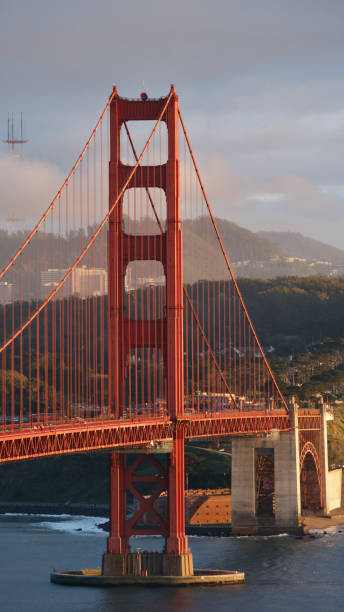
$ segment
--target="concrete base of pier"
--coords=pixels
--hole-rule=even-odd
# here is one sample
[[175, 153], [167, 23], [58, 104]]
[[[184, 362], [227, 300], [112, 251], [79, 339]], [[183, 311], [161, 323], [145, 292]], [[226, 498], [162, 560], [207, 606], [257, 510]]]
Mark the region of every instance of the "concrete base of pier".
[[[296, 427], [291, 431], [260, 437], [250, 437], [233, 439], [232, 448], [232, 534], [246, 535], [287, 532], [288, 533], [297, 534], [301, 532], [301, 511], [299, 461], [298, 431]], [[274, 502], [269, 516], [259, 512], [257, 485], [257, 457], [265, 455], [273, 457], [273, 492]]]
[[173, 554], [154, 552], [144, 552], [135, 552], [123, 554], [115, 554], [105, 553], [103, 556], [102, 575], [107, 576], [173, 576], [182, 577], [194, 575], [193, 558], [190, 551], [184, 554]]
[[219, 585], [233, 585], [245, 582], [245, 573], [237, 571], [211, 570], [207, 569], [201, 570], [194, 570], [193, 576], [115, 576], [105, 576], [100, 569], [98, 570], [85, 569], [85, 570], [61, 572], [53, 572], [51, 575], [51, 582], [58, 584], [77, 586], [121, 586], [125, 585], [150, 586], [195, 586], [210, 585], [214, 586]]
[[206, 569], [202, 570], [194, 570], [191, 551], [181, 555], [144, 551], [122, 554], [114, 554], [104, 553], [103, 558], [102, 570], [87, 570], [60, 572], [51, 573], [51, 582], [62, 584], [83, 586], [121, 585], [172, 586], [236, 584], [244, 582], [245, 576], [244, 572], [235, 571], [213, 570]]

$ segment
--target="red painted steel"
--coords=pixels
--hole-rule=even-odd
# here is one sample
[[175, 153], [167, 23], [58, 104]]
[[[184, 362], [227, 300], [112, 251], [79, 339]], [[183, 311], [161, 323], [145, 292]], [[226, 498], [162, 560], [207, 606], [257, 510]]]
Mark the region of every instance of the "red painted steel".
[[110, 509], [110, 534], [107, 543], [107, 549], [109, 553], [116, 554], [124, 554], [129, 552], [129, 540], [125, 533], [126, 511], [126, 492], [125, 469], [125, 456], [117, 452], [113, 452], [110, 457], [109, 491]]
[[[117, 201], [132, 170], [131, 166], [124, 166], [121, 160], [121, 127], [131, 119], [146, 121], [153, 118], [158, 121], [161, 114], [167, 126], [168, 152], [166, 165], [140, 167], [140, 172], [135, 174], [134, 182], [127, 184], [127, 189], [134, 187], [159, 187], [165, 191], [167, 216], [166, 233], [156, 237], [131, 235], [124, 232], [123, 200], [122, 196], [109, 219], [108, 243], [109, 339], [109, 389], [110, 411], [117, 419], [125, 414], [128, 361], [132, 348], [161, 349], [165, 363], [165, 371], [167, 390], [167, 414], [172, 420], [183, 417], [184, 407], [183, 311], [182, 244], [179, 185], [178, 136], [178, 99], [172, 86], [169, 98], [152, 102], [145, 99], [138, 101], [124, 99], [115, 94], [110, 106], [109, 209]], [[132, 260], [148, 260], [152, 255], [163, 264], [166, 278], [166, 313], [164, 319], [145, 321], [125, 316], [125, 271]], [[179, 501], [184, 498], [184, 439], [179, 430], [174, 437], [174, 446], [169, 469], [169, 502], [170, 516], [169, 531], [166, 543], [168, 552], [179, 554], [186, 552], [184, 504]], [[120, 552], [126, 545], [121, 543], [121, 537], [126, 538], [124, 532], [118, 533], [118, 517], [111, 514], [111, 520], [115, 520], [116, 536], [109, 536], [109, 552]], [[118, 470], [112, 472], [112, 482], [111, 499], [121, 489], [119, 494], [122, 499], [124, 485]], [[135, 313], [138, 308], [135, 300]], [[159, 181], [154, 180], [157, 174]]]
[[185, 534], [185, 501], [184, 478], [184, 425], [181, 423], [174, 433], [173, 440], [173, 451], [169, 458], [169, 487], [168, 491], [169, 501], [169, 532], [166, 541], [166, 552], [173, 554], [184, 554], [188, 552], [187, 538]]
[[[82, 424], [73, 421], [69, 425], [46, 427], [32, 429], [4, 432], [0, 433], [0, 462], [16, 461], [30, 458], [87, 451], [111, 450], [117, 448], [142, 447], [151, 445], [152, 441], [157, 442], [172, 440], [174, 431], [183, 424], [186, 439], [208, 438], [228, 436], [264, 434], [272, 430], [290, 431], [290, 417], [283, 413], [271, 415], [264, 412], [250, 413], [235, 413], [234, 412], [204, 416], [198, 415], [184, 417], [183, 420], [174, 422], [164, 418], [152, 418], [151, 420], [121, 421], [108, 420], [101, 423], [93, 422]], [[315, 412], [299, 416], [300, 440], [306, 442], [315, 436], [316, 445], [319, 438], [320, 424], [319, 412]]]
[[[155, 169], [151, 167], [141, 167], [139, 176], [133, 174], [134, 167], [124, 166], [121, 160], [121, 126], [130, 120], [148, 120], [154, 118], [158, 123], [172, 99], [172, 91], [168, 98], [151, 101], [139, 101], [120, 98], [116, 92], [110, 105], [110, 152], [109, 175], [109, 209], [113, 209], [113, 202], [119, 202], [110, 215], [108, 231], [108, 254], [109, 334], [108, 342], [109, 366], [109, 404], [111, 413], [117, 418], [123, 415], [126, 406], [125, 397], [125, 386], [127, 362], [131, 347], [141, 346], [154, 348], [163, 346], [164, 325], [162, 321], [159, 322], [160, 330], [159, 337], [155, 342], [152, 336], [155, 330], [144, 332], [143, 327], [153, 327], [147, 322], [143, 323], [133, 319], [125, 320], [125, 287], [124, 280], [127, 267], [131, 261], [149, 259], [152, 251], [155, 255], [154, 259], [158, 259], [160, 253], [164, 255], [161, 261], [165, 266], [165, 244], [168, 238], [161, 244], [163, 238], [147, 236], [143, 237], [133, 236], [124, 232], [123, 206], [124, 189], [141, 186], [148, 187], [154, 184]], [[167, 181], [165, 171], [161, 185], [166, 191]], [[128, 176], [133, 176], [135, 183], [128, 182]]]
[[[197, 168], [183, 121], [181, 135], [182, 160], [177, 160], [177, 114], [181, 118], [174, 89], [166, 99], [122, 100], [115, 90], [73, 171], [35, 229], [4, 271], [4, 278], [15, 287], [8, 305], [0, 306], [3, 323], [0, 333], [0, 351], [2, 355], [0, 431], [63, 425], [79, 419], [101, 423], [111, 415], [115, 418], [159, 417], [168, 414], [177, 416], [245, 410], [266, 410], [271, 416], [286, 406], [260, 346], [232, 274]], [[206, 241], [199, 251], [192, 233], [186, 233], [185, 250], [201, 282], [182, 282], [181, 224], [185, 229], [190, 221], [195, 222]], [[156, 117], [156, 123], [141, 153], [137, 155], [127, 122]], [[140, 265], [149, 264], [154, 271], [159, 261], [166, 281], [150, 279], [150, 272], [144, 271], [146, 285], [140, 289]], [[109, 150], [110, 154], [110, 192], [108, 213], [103, 206], [107, 194], [106, 181]], [[102, 288], [96, 285], [95, 277], [106, 279], [106, 258], [109, 262], [109, 299], [104, 279]], [[134, 281], [124, 290], [123, 279], [132, 264]], [[163, 138], [162, 125], [167, 125], [167, 157], [163, 159]], [[153, 192], [158, 188], [166, 193], [166, 212], [161, 209], [161, 196]], [[133, 213], [129, 221], [124, 217], [125, 195], [131, 192], [126, 214]], [[109, 219], [109, 248], [106, 254], [104, 230]], [[129, 162], [121, 161], [119, 155], [126, 146]], [[125, 111], [121, 118], [115, 117], [118, 104]], [[152, 211], [155, 225], [146, 220]], [[106, 329], [107, 310], [109, 314], [109, 334]], [[147, 194], [144, 203], [140, 189]], [[108, 353], [105, 344], [106, 335], [109, 342]], [[204, 214], [211, 216], [209, 224]]]
[[[168, 534], [168, 525], [165, 519], [159, 513], [154, 506], [154, 503], [158, 498], [162, 492], [167, 492], [169, 489], [168, 473], [156, 457], [150, 454], [141, 454], [135, 460], [125, 471], [125, 488], [132, 493], [134, 499], [137, 503], [138, 507], [130, 519], [127, 519], [124, 530], [125, 536], [128, 540], [132, 535], [144, 535], [159, 534], [166, 537]], [[150, 464], [154, 471], [154, 475], [144, 474], [137, 474], [135, 470], [146, 464]], [[140, 484], [153, 485], [149, 494], [140, 492], [139, 487]], [[142, 525], [142, 520], [145, 514], [151, 524], [156, 526], [150, 528]]]
[[[140, 100], [123, 99], [114, 89], [96, 127], [66, 181], [20, 249], [0, 273], [3, 289], [0, 331], [1, 372], [0, 463], [56, 455], [98, 450], [109, 451], [110, 527], [107, 548], [110, 554], [127, 554], [131, 535], [156, 533], [165, 537], [165, 552], [179, 556], [189, 552], [185, 528], [184, 440], [241, 435], [264, 435], [275, 430], [290, 431], [290, 413], [261, 346], [233, 274], [203, 185], [172, 85], [169, 96], [152, 101], [143, 93]], [[311, 448], [316, 459], [321, 451], [320, 411], [299, 411], [300, 463]], [[128, 122], [156, 122], [138, 155]], [[150, 453], [166, 442], [173, 443], [166, 468]], [[160, 516], [155, 504], [161, 492], [168, 493], [168, 518]], [[131, 519], [126, 516], [126, 491], [131, 492], [138, 506]], [[128, 466], [126, 453], [134, 448], [143, 452]], [[153, 466], [153, 474], [137, 472], [145, 461]], [[139, 524], [144, 515], [151, 517], [149, 527]], [[321, 494], [320, 462], [316, 466]], [[10, 299], [3, 287], [13, 286]], [[147, 483], [156, 490], [143, 493]]]
[[[182, 424], [185, 428], [185, 438], [190, 439], [220, 437], [231, 435], [263, 434], [277, 429], [281, 431], [290, 431], [290, 425], [289, 416], [284, 414], [276, 414], [272, 416], [264, 412], [256, 413], [224, 413], [220, 415], [215, 414], [206, 416], [197, 415], [184, 417], [181, 421], [174, 421], [164, 418], [153, 418], [149, 420], [111, 420], [99, 422], [95, 421], [82, 424], [76, 422], [64, 425], [32, 429], [4, 432], [0, 435], [0, 462], [17, 461], [30, 458], [90, 451], [111, 450], [117, 448], [123, 448], [151, 446], [152, 442], [157, 443], [173, 439], [173, 434]], [[313, 431], [318, 431], [314, 423]]]
[[[136, 523], [145, 511], [158, 523], [143, 533], [158, 533], [166, 537], [166, 551], [175, 555], [187, 552], [184, 507], [184, 440], [233, 435], [264, 434], [273, 430], [290, 430], [289, 412], [256, 334], [231, 269], [204, 188], [178, 106], [178, 99], [173, 87], [168, 96], [154, 101], [143, 95], [139, 101], [120, 98], [115, 88], [84, 150], [57, 195], [22, 246], [0, 274], [3, 279], [0, 333], [1, 371], [0, 462], [87, 451], [106, 450], [110, 452], [110, 533], [107, 550], [111, 553], [126, 553], [130, 536], [143, 531]], [[127, 467], [123, 451], [135, 447], [144, 450], [165, 441], [174, 442], [166, 472], [152, 456], [157, 471], [150, 481], [160, 484], [148, 499], [137, 488], [143, 477], [134, 473], [144, 456]], [[310, 443], [320, 446], [320, 417], [317, 411], [299, 412], [301, 451]], [[138, 155], [129, 122], [156, 122]], [[169, 515], [167, 523], [157, 515], [154, 502], [164, 488], [169, 493]], [[126, 489], [134, 494], [140, 507], [131, 520], [126, 520]], [[12, 295], [4, 294], [7, 286], [12, 286]]]

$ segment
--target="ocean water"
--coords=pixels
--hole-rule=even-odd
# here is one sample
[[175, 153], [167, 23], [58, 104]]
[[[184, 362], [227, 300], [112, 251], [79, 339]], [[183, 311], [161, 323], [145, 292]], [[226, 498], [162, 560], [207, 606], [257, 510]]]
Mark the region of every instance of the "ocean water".
[[[164, 612], [247, 611], [282, 612], [286, 611], [319, 612], [342, 611], [344, 606], [344, 528], [333, 529], [324, 534], [316, 532], [315, 537], [297, 539], [289, 536], [225, 538], [191, 537], [189, 541], [194, 557], [195, 567], [245, 570], [246, 584], [233, 586], [161, 588], [127, 587], [75, 587], [55, 585], [49, 582], [50, 572], [55, 568], [61, 570], [99, 567], [106, 544], [106, 535], [98, 526], [104, 519], [97, 517], [11, 515], [0, 515], [0, 612], [120, 612]], [[161, 538], [137, 537], [133, 539], [133, 547], [150, 550], [160, 550]]]

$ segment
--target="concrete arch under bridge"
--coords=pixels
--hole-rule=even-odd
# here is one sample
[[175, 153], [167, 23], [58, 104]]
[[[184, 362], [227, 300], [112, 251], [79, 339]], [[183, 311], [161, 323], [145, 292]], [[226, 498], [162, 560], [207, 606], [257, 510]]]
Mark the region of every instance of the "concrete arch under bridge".
[[323, 503], [321, 469], [320, 458], [314, 443], [307, 441], [304, 445], [300, 454], [300, 477], [301, 499], [301, 510], [319, 510]]
[[299, 408], [294, 401], [290, 404], [291, 427], [289, 431], [281, 432], [274, 432], [264, 435], [235, 438], [232, 444], [232, 532], [239, 534], [282, 532], [297, 533], [302, 529], [302, 513], [317, 512], [325, 516], [333, 510], [342, 506], [342, 470], [329, 470], [327, 450], [327, 422], [334, 418], [329, 406], [319, 399], [315, 410], [310, 411]]

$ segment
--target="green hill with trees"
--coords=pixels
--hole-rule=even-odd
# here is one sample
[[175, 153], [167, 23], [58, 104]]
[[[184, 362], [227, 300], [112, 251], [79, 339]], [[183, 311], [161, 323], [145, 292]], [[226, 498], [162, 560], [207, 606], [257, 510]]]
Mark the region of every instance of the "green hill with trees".
[[[315, 393], [320, 393], [334, 401], [341, 401], [344, 395], [344, 278], [310, 277], [304, 278], [289, 277], [270, 280], [242, 279], [239, 284], [259, 337], [268, 351], [269, 359], [278, 381], [285, 395], [295, 395], [299, 401], [307, 402]], [[101, 453], [95, 453], [88, 455], [76, 455], [68, 457], [58, 457], [0, 466], [0, 500], [97, 502], [102, 503], [107, 501], [107, 456]], [[204, 453], [188, 447], [186, 458], [190, 487], [224, 487], [229, 486], [229, 458]], [[329, 439], [330, 463], [339, 464], [344, 462], [344, 412], [338, 403], [335, 422], [329, 424]], [[217, 301], [226, 295], [222, 281], [208, 284], [210, 308], [218, 308]], [[24, 374], [19, 374], [19, 364], [15, 360], [15, 372], [9, 376], [14, 382], [16, 395], [21, 377], [28, 378], [27, 366], [24, 359]], [[30, 385], [31, 393], [37, 393], [34, 379]], [[0, 385], [9, 384], [6, 377], [0, 376]], [[190, 292], [196, 291], [198, 286], [188, 287]], [[29, 393], [29, 385], [24, 385], [24, 393]], [[225, 346], [229, 339], [225, 337], [221, 340]], [[19, 317], [19, 312], [15, 311], [15, 316]], [[0, 387], [0, 397], [4, 396]]]

